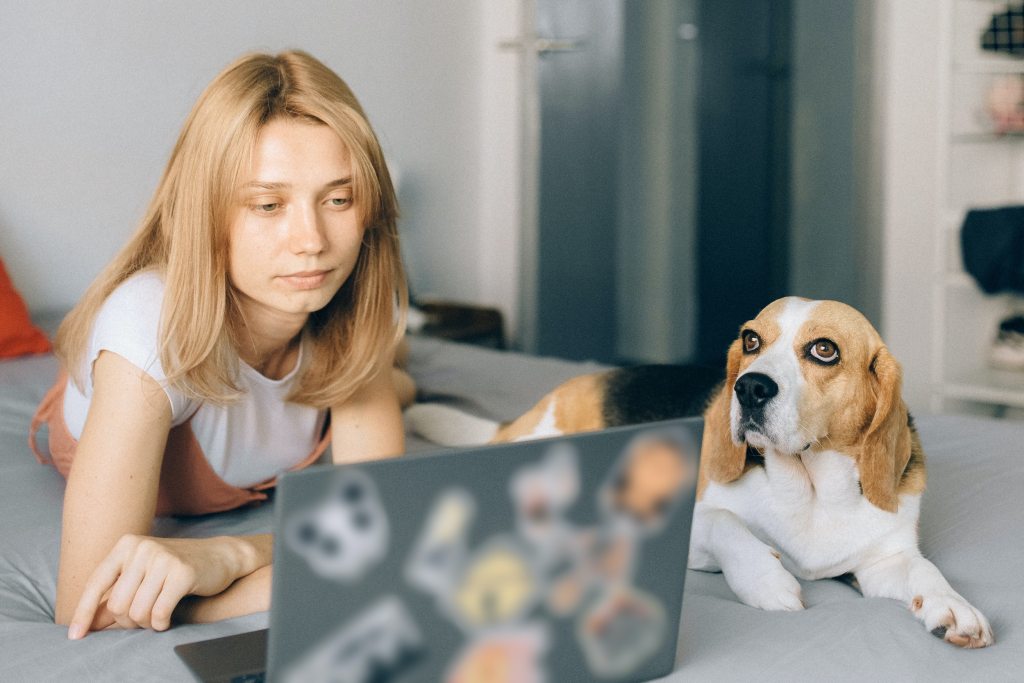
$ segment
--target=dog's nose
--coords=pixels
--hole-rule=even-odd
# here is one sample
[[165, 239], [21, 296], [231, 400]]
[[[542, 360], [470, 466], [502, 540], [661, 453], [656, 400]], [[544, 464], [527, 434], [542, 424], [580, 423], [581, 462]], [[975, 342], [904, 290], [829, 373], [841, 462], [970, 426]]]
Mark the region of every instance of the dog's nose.
[[740, 404], [744, 407], [749, 409], [761, 407], [777, 394], [779, 389], [777, 383], [768, 376], [761, 373], [747, 373], [738, 379], [735, 384], [735, 391]]

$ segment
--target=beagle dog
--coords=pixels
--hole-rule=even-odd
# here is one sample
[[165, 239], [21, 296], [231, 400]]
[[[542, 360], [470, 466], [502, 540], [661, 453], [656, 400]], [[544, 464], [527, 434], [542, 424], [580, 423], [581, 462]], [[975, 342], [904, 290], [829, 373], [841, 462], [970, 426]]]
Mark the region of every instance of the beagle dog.
[[857, 310], [838, 302], [789, 298], [774, 301], [744, 326], [729, 349], [725, 380], [715, 387], [711, 375], [676, 366], [628, 368], [574, 378], [554, 390], [521, 417], [503, 426], [438, 405], [420, 404], [407, 411], [412, 428], [433, 440], [451, 445], [531, 439], [704, 413], [705, 425], [689, 559], [690, 569], [720, 571], [740, 601], [765, 610], [802, 610], [800, 579], [810, 580], [851, 575], [864, 596], [902, 600], [930, 632], [955, 645], [972, 648], [993, 644], [993, 632], [986, 618], [951, 587], [941, 573], [918, 549], [917, 525], [926, 481], [925, 458], [914, 424], [901, 397], [901, 368], [870, 323]]

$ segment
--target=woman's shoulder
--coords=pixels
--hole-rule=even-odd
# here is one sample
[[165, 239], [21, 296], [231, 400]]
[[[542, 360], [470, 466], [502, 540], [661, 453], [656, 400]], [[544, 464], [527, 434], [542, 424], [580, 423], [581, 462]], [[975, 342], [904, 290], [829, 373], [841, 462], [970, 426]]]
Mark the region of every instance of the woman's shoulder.
[[[160, 359], [160, 331], [161, 311], [165, 290], [163, 276], [156, 270], [146, 270], [132, 275], [113, 289], [102, 304], [93, 323], [84, 364], [90, 370], [84, 375], [87, 383], [84, 396], [91, 395], [91, 367], [102, 351], [109, 351], [117, 354], [161, 384], [171, 404], [173, 421], [177, 424], [183, 416], [189, 414], [191, 403], [186, 397], [166, 384], [166, 374]], [[84, 416], [80, 419], [84, 425]]]
[[148, 311], [156, 308], [158, 314], [163, 300], [165, 287], [163, 276], [157, 270], [147, 269], [133, 274], [114, 288], [104, 301], [101, 310], [108, 309], [142, 311]]
[[121, 283], [109, 294], [100, 307], [95, 320], [93, 335], [107, 328], [116, 334], [131, 334], [135, 332], [147, 332], [146, 336], [155, 335], [158, 331], [161, 311], [164, 295], [164, 282], [162, 276], [156, 271], [148, 270], [134, 274]]
[[[104, 349], [115, 351], [125, 357], [143, 370], [151, 371], [152, 366], [158, 365], [159, 330], [164, 291], [163, 279], [158, 272], [149, 270], [132, 275], [114, 289], [100, 307], [92, 328], [90, 362]], [[163, 371], [156, 372], [162, 380]]]

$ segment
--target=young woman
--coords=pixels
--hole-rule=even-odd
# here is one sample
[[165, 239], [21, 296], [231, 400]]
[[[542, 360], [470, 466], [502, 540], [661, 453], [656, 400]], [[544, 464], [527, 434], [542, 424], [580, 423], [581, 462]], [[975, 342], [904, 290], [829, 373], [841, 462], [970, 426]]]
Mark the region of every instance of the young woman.
[[97, 279], [60, 328], [55, 347], [66, 371], [42, 403], [32, 426], [49, 423], [51, 462], [67, 477], [55, 617], [73, 639], [106, 627], [167, 629], [173, 620], [207, 621], [268, 609], [271, 536], [171, 539], [148, 537], [155, 515], [213, 513], [263, 499], [278, 473], [311, 464], [330, 443], [335, 463], [396, 455], [404, 450], [399, 393], [410, 394], [412, 381], [391, 366], [404, 328], [407, 299], [396, 228], [396, 199], [379, 143], [354, 95], [338, 76], [306, 53], [286, 52], [279, 55], [249, 55], [230, 65], [209, 85], [189, 115], [140, 229]]

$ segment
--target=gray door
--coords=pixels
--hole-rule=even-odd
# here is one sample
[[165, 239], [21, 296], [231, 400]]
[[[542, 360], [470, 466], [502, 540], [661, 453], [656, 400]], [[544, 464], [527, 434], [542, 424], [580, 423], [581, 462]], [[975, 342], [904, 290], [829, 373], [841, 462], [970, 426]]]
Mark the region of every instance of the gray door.
[[696, 115], [697, 54], [695, 0], [651, 0], [643, 2], [616, 0], [537, 0], [536, 35], [553, 40], [537, 59], [537, 86], [539, 94], [539, 168], [534, 301], [524, 302], [524, 309], [534, 320], [524, 320], [524, 329], [533, 331], [529, 350], [546, 355], [607, 361], [686, 359], [692, 352], [695, 325]]

